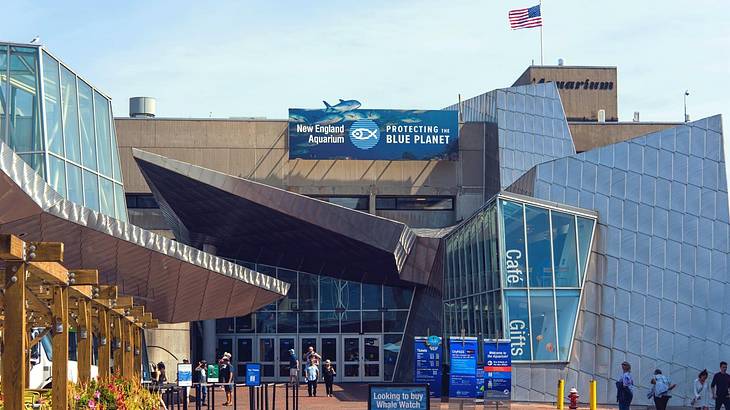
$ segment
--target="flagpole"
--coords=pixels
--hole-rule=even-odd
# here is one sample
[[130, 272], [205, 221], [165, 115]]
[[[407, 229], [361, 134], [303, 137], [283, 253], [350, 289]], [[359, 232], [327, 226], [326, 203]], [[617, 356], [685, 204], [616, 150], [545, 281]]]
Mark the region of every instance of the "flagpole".
[[[542, 57], [542, 22], [540, 25], [540, 65], [544, 65]], [[540, 17], [542, 20], [542, 0], [540, 0], [538, 4], [539, 4], [540, 8]]]

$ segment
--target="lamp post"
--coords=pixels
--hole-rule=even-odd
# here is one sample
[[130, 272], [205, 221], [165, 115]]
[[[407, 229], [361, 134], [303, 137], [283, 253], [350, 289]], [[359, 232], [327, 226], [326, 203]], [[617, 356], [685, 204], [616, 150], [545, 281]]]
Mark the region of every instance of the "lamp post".
[[687, 113], [687, 96], [689, 96], [689, 91], [687, 90], [685, 90], [684, 95], [684, 122], [689, 122], [689, 117]]

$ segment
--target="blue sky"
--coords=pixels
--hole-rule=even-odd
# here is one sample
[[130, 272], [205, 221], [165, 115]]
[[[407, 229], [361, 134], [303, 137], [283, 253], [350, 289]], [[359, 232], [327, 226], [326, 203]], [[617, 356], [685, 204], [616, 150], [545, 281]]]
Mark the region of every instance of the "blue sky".
[[[116, 116], [128, 115], [128, 97], [140, 95], [157, 97], [159, 117], [227, 117], [260, 116], [285, 119], [288, 107], [319, 107], [322, 100], [357, 99], [370, 108], [436, 109], [454, 103], [460, 92], [465, 98], [511, 84], [534, 59], [539, 64], [539, 29], [510, 31], [506, 17], [509, 9], [534, 5], [536, 0], [484, 1], [363, 1], [356, 4], [339, 1], [280, 1], [252, 2], [149, 1], [101, 2], [5, 2], [3, 40], [27, 42], [37, 34], [49, 49], [113, 98]], [[569, 65], [617, 65], [620, 119], [630, 121], [634, 111], [640, 111], [642, 121], [681, 121], [683, 90], [689, 89], [688, 109], [693, 119], [718, 113], [730, 115], [730, 1], [598, 1], [548, 0], [543, 3], [545, 64], [555, 64], [560, 57]]]

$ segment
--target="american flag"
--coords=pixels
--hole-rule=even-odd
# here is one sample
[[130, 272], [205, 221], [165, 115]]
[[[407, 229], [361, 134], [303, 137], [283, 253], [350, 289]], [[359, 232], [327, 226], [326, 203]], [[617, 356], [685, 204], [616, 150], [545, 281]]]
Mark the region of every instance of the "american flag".
[[538, 27], [542, 26], [542, 19], [541, 17], [540, 4], [529, 8], [517, 9], [509, 11], [509, 20], [511, 29], [518, 29]]

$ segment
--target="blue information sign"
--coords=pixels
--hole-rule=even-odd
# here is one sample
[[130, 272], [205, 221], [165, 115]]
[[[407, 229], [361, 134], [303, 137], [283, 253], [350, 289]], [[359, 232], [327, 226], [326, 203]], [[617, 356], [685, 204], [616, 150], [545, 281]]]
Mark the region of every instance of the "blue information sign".
[[440, 337], [436, 336], [427, 337], [414, 337], [415, 347], [415, 362], [414, 383], [425, 383], [429, 385], [431, 397], [441, 397], [441, 382], [442, 374], [441, 370], [442, 350], [442, 341]]
[[408, 110], [358, 109], [361, 104], [353, 99], [333, 105], [326, 104], [325, 109], [289, 109], [289, 159], [313, 159], [410, 160], [457, 160], [459, 152], [458, 135], [458, 112], [441, 110]]
[[245, 381], [246, 386], [250, 386], [254, 387], [256, 386], [260, 386], [261, 382], [261, 364], [257, 363], [248, 363], [245, 367], [246, 376]]
[[383, 410], [402, 409], [429, 410], [430, 405], [429, 388], [428, 384], [369, 384], [368, 410]]
[[449, 385], [449, 397], [456, 398], [474, 398], [476, 395], [476, 378], [477, 356], [478, 349], [477, 338], [473, 337], [468, 337], [464, 338], [458, 337], [450, 337], [449, 342], [450, 370]]
[[511, 400], [511, 347], [509, 339], [484, 339], [484, 352], [485, 360], [484, 373], [485, 395], [486, 400]]

